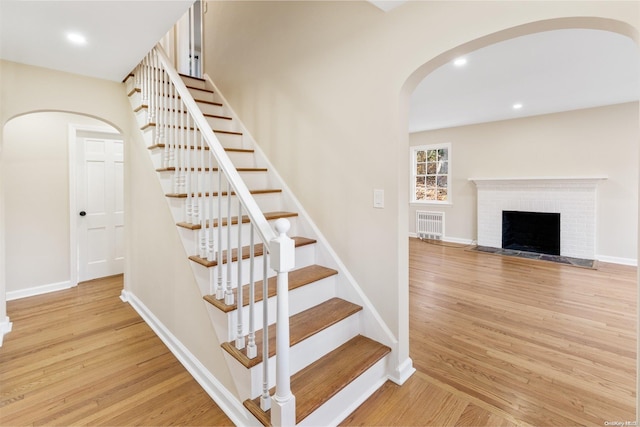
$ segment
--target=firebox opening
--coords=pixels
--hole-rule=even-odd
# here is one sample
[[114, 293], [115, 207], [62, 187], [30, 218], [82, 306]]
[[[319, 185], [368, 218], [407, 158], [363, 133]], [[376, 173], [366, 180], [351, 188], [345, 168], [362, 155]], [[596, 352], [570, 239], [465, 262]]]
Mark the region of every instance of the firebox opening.
[[519, 211], [503, 211], [502, 216], [502, 248], [537, 253], [555, 255], [560, 255], [560, 213], [523, 212]]

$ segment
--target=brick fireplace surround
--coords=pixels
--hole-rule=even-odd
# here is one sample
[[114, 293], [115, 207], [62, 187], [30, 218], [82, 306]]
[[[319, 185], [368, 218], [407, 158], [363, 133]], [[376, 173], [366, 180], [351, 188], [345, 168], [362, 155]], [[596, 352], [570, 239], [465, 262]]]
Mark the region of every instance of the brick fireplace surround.
[[543, 177], [539, 178], [470, 178], [477, 185], [477, 213], [478, 245], [499, 248], [502, 244], [502, 210], [535, 212], [560, 213], [560, 254], [563, 256], [594, 260], [596, 252], [596, 184], [607, 177], [570, 177], [564, 178]]

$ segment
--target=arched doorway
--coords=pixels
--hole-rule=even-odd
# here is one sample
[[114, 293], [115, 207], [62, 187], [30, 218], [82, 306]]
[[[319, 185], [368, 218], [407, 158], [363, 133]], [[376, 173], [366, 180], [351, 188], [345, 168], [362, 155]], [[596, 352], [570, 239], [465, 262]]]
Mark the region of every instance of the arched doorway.
[[[75, 286], [78, 282], [78, 240], [75, 186], [77, 182], [74, 165], [69, 162], [76, 158], [76, 149], [79, 137], [89, 138], [93, 141], [107, 140], [111, 134], [115, 140], [123, 140], [118, 130], [102, 120], [79, 114], [62, 112], [34, 112], [15, 117], [7, 122], [3, 130], [2, 175], [4, 185], [5, 221], [6, 294], [8, 300], [49, 292]], [[83, 247], [82, 252], [91, 252]]]
[[[426, 63], [412, 74], [405, 84], [403, 95], [408, 97], [409, 92], [415, 88], [420, 80], [439, 67], [459, 57], [486, 46], [516, 37], [552, 30], [564, 28], [583, 28], [614, 31], [632, 38], [637, 43], [638, 40], [636, 32], [625, 24], [608, 20], [586, 19], [562, 19], [529, 24], [490, 35], [483, 38], [468, 43], [443, 54]], [[449, 358], [443, 357], [440, 362], [444, 364], [457, 365], [461, 371], [466, 370], [466, 374], [470, 377], [476, 377], [478, 384], [482, 383], [485, 379], [490, 379], [487, 381], [495, 381], [498, 389], [508, 383], [516, 377], [506, 379], [497, 371], [491, 373], [476, 369], [475, 365], [467, 363], [470, 359], [464, 360], [456, 360]], [[580, 393], [572, 394], [565, 391], [556, 399], [570, 398], [573, 403], [582, 406], [585, 412], [592, 411], [594, 407], [592, 402], [587, 403], [592, 397], [586, 396], [582, 401]], [[633, 417], [629, 402], [634, 400], [632, 386], [630, 383], [631, 378], [627, 377], [625, 384], [625, 394], [626, 408], [625, 416], [631, 421]], [[518, 400], [522, 401], [521, 407], [524, 414], [530, 408], [531, 398], [524, 393], [520, 394], [517, 389], [510, 391], [512, 399], [511, 402]], [[627, 119], [631, 118], [632, 122], [630, 128], [635, 128], [637, 135], [638, 122], [637, 101], [625, 114]], [[632, 158], [636, 171], [638, 166], [637, 136], [633, 136], [632, 143], [635, 144]], [[527, 383], [529, 388], [535, 387], [535, 382], [523, 375], [522, 377], [516, 376]], [[473, 395], [475, 393], [480, 394], [484, 393], [477, 391], [482, 387], [478, 385], [478, 388], [473, 387], [463, 390]], [[503, 408], [512, 408], [509, 403], [509, 399], [503, 399], [505, 395], [500, 395], [499, 400], [504, 403]], [[635, 200], [637, 200], [637, 172], [631, 179], [635, 181], [634, 184]], [[592, 341], [593, 346], [598, 347], [596, 335], [592, 335], [585, 338]], [[563, 345], [571, 345], [571, 339], [562, 340], [562, 338], [557, 341]], [[638, 375], [634, 365], [630, 371], [625, 371], [629, 374]], [[594, 389], [600, 387], [607, 387], [597, 382], [594, 385]], [[609, 376], [607, 380], [611, 384], [615, 384], [615, 381]], [[630, 343], [632, 347], [637, 347], [637, 336], [634, 343]], [[470, 347], [474, 347], [474, 342], [465, 342]], [[574, 154], [573, 160], [580, 158], [582, 156]], [[470, 349], [470, 358], [474, 357], [474, 351]], [[445, 135], [452, 135], [452, 133], [442, 132], [440, 136]], [[632, 348], [627, 354], [635, 354]], [[468, 306], [470, 310], [473, 310], [473, 303]], [[458, 304], [468, 304], [468, 301], [463, 301]], [[420, 370], [419, 362], [414, 364]], [[548, 371], [548, 375], [553, 376], [552, 371]], [[637, 226], [637, 214], [634, 220]], [[514, 354], [521, 350], [514, 349]], [[476, 358], [481, 353], [475, 352]], [[546, 362], [553, 363], [552, 358]], [[412, 355], [414, 362], [416, 362], [416, 358]], [[558, 384], [561, 379], [557, 377]], [[627, 363], [630, 367], [633, 364]], [[638, 311], [636, 306], [636, 316]], [[576, 366], [575, 370], [580, 370]], [[635, 408], [639, 407], [636, 403]], [[637, 240], [635, 237], [631, 240]], [[412, 216], [409, 221], [413, 220]]]

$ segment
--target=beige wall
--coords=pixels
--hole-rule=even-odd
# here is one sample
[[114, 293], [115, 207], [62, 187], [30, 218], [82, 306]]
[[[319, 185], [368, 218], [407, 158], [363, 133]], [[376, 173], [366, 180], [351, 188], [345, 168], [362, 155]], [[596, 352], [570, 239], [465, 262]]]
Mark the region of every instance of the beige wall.
[[[3, 130], [0, 142], [0, 163], [3, 191], [0, 196], [5, 221], [0, 224], [0, 235], [8, 248], [1, 258], [13, 264], [10, 269], [0, 271], [0, 323], [5, 312], [5, 287], [10, 290], [33, 283], [69, 280], [69, 220], [67, 147], [58, 136], [53, 143], [34, 143], [34, 139], [50, 138], [50, 133], [59, 134], [68, 122], [76, 123], [78, 116], [70, 114], [44, 114], [50, 122], [34, 124], [34, 129], [24, 129], [34, 116], [23, 114], [41, 111], [71, 112], [99, 119], [112, 125], [123, 133], [125, 144], [125, 288], [139, 298], [152, 313], [229, 390], [235, 389], [203, 301], [178, 237], [176, 228], [161, 190], [122, 84], [0, 60], [0, 125]], [[54, 206], [52, 213], [42, 210], [33, 214], [42, 216], [46, 225], [38, 230], [38, 236], [32, 233], [29, 222], [12, 202], [19, 197], [18, 191], [7, 186], [32, 184], [16, 182], [21, 179], [48, 179], [50, 201]], [[37, 176], [26, 177], [21, 168], [27, 161], [28, 150], [21, 150], [19, 159], [14, 150], [27, 133], [38, 153], [29, 156], [28, 161], [47, 159], [50, 164]], [[45, 243], [43, 253], [34, 252], [35, 257], [47, 258], [47, 272], [33, 272], [35, 264], [24, 249], [14, 254], [19, 239], [26, 239], [32, 247], [35, 239]], [[29, 199], [30, 207], [35, 209], [38, 201]], [[15, 222], [20, 222], [21, 229], [12, 229]], [[94, 120], [85, 118], [79, 120], [88, 123]], [[37, 183], [28, 189], [39, 188]]]
[[640, 124], [638, 102], [540, 116], [410, 134], [410, 146], [448, 142], [452, 143], [453, 171], [452, 205], [412, 204], [409, 213], [409, 232], [415, 234], [415, 210], [444, 211], [446, 218], [446, 239], [471, 241], [477, 238], [476, 187], [468, 178], [535, 177], [608, 176], [607, 180], [598, 185], [596, 255], [604, 258], [632, 261], [637, 260], [638, 188], [638, 142], [640, 138]]
[[[400, 342], [400, 361], [408, 354], [408, 260], [407, 237], [409, 229], [407, 108], [409, 95], [421, 79], [432, 69], [458, 55], [506, 38], [546, 29], [579, 26], [616, 29], [637, 36], [639, 11], [636, 2], [428, 2], [408, 2], [385, 14], [367, 2], [249, 2], [209, 1], [205, 22], [205, 71], [215, 82], [369, 297]], [[372, 208], [372, 189], [385, 189], [385, 209]], [[517, 27], [546, 19], [579, 17], [523, 27]], [[617, 23], [589, 18], [599, 17], [621, 21]]]

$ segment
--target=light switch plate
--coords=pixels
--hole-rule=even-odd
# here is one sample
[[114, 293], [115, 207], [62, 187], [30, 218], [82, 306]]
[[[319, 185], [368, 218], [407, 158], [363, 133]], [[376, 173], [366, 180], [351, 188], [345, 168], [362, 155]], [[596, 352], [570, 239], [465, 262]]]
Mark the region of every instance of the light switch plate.
[[373, 207], [376, 208], [384, 208], [384, 190], [380, 189], [374, 189], [373, 194]]

